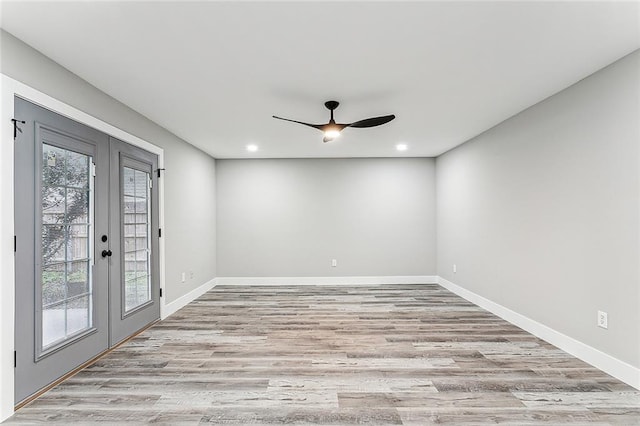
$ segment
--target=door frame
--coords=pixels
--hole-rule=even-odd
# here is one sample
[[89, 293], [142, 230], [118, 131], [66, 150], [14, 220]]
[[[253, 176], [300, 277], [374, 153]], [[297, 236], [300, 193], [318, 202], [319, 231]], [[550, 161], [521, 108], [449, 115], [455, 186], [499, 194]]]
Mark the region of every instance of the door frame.
[[[0, 197], [2, 204], [0, 211], [0, 340], [2, 344], [0, 348], [0, 422], [14, 414], [14, 388], [15, 384], [14, 367], [15, 317], [15, 293], [14, 234], [14, 148], [12, 119], [20, 117], [14, 117], [14, 96], [19, 97], [66, 117], [157, 155], [159, 169], [164, 169], [164, 150], [157, 146], [52, 97], [36, 89], [0, 73]], [[165, 281], [165, 257], [164, 238], [159, 238], [159, 271], [160, 287], [164, 293]], [[158, 223], [160, 228], [164, 228], [164, 179], [158, 179], [159, 208], [158, 213]], [[167, 314], [165, 298], [160, 299], [160, 314], [162, 320]]]

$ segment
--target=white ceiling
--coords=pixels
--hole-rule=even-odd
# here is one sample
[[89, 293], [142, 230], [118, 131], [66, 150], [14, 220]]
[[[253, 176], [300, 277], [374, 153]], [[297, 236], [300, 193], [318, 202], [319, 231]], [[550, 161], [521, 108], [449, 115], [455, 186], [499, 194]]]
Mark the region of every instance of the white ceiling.
[[[89, 82], [194, 145], [218, 158], [277, 157], [350, 157], [437, 156], [640, 47], [639, 2], [154, 2], [2, 2], [2, 27]], [[397, 119], [384, 126], [367, 129], [346, 129], [338, 140], [323, 145], [321, 133], [314, 129], [273, 119], [272, 114], [320, 124], [329, 120], [323, 102], [332, 99], [342, 102], [336, 113], [337, 122], [350, 122], [376, 115], [396, 114]], [[252, 142], [260, 147], [257, 153], [248, 153], [244, 147]], [[410, 147], [402, 154], [393, 147], [402, 141]]]

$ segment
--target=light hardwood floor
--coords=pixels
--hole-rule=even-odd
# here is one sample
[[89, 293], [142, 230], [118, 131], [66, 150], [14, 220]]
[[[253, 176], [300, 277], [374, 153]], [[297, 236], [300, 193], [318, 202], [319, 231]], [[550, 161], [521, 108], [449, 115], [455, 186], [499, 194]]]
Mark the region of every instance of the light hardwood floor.
[[429, 424], [480, 425], [497, 423], [527, 425], [549, 424], [640, 425], [640, 392], [464, 300], [436, 285], [380, 285], [372, 286], [219, 286], [17, 412], [8, 424], [137, 424], [150, 422], [169, 425], [228, 424]]

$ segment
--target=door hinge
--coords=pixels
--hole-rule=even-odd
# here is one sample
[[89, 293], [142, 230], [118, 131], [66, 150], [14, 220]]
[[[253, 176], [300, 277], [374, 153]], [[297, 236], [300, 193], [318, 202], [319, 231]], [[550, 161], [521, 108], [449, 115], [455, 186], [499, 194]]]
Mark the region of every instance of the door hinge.
[[158, 289], [160, 290], [160, 297], [163, 297], [163, 293], [162, 288]]
[[18, 236], [14, 235], [14, 253], [17, 252], [17, 237]]
[[91, 172], [93, 177], [96, 177], [96, 167], [95, 163], [91, 163]]
[[17, 366], [17, 351], [14, 351], [14, 368], [18, 367]]
[[149, 189], [152, 189], [152, 181], [151, 177], [148, 181], [148, 185]]
[[166, 169], [164, 168], [158, 168], [157, 171], [157, 177], [160, 178], [161, 176], [161, 171], [163, 171]]
[[27, 123], [23, 120], [20, 120], [13, 118], [10, 120], [13, 122], [14, 130], [14, 137], [13, 135], [14, 141], [17, 137], [17, 133], [19, 132], [22, 133], [22, 129], [18, 127], [18, 123], [23, 124]]
[[162, 230], [163, 229], [159, 228], [158, 237], [161, 238], [162, 236]]

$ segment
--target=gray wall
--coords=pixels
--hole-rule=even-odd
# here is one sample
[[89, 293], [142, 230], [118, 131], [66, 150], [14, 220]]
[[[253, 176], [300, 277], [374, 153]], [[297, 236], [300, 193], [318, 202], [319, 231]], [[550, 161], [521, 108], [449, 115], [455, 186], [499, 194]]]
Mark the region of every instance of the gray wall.
[[[0, 72], [121, 129], [164, 149], [165, 157], [165, 225], [164, 232], [166, 252], [166, 297], [170, 302], [216, 276], [215, 251], [215, 160], [96, 88], [6, 32], [0, 29]], [[184, 284], [180, 283], [180, 274], [187, 271], [187, 280]], [[193, 271], [193, 279], [190, 279], [189, 271]]]
[[[435, 275], [435, 160], [426, 158], [412, 159], [291, 159], [269, 160], [217, 160], [217, 188], [218, 276], [261, 277]], [[338, 267], [331, 268], [331, 259], [337, 259]]]
[[[636, 52], [512, 118], [437, 159], [438, 274], [450, 281], [630, 364], [640, 367], [640, 318], [639, 229], [640, 53]], [[597, 309], [609, 312], [609, 330], [596, 326]], [[457, 274], [452, 272], [452, 264], [457, 264]]]

